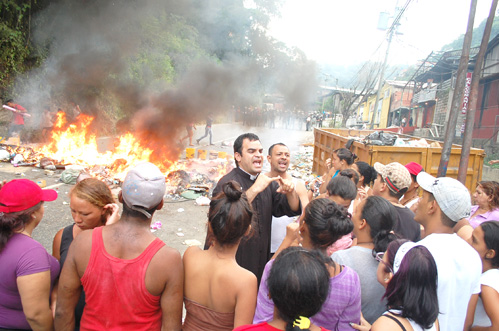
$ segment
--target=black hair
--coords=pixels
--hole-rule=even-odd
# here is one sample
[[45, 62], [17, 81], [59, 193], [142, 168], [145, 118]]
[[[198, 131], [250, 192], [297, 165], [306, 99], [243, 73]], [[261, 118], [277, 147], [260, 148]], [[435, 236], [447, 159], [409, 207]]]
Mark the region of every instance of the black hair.
[[271, 157], [273, 149], [275, 146], [279, 146], [288, 147], [283, 143], [276, 143], [272, 145], [271, 145], [268, 150], [268, 155], [270, 155]]
[[378, 196], [370, 196], [364, 200], [365, 202], [360, 215], [361, 219], [365, 219], [370, 228], [370, 235], [374, 244], [373, 255], [378, 252], [384, 252], [390, 242], [398, 238], [398, 236], [393, 233], [391, 233], [397, 221], [398, 214], [394, 206], [387, 200]]
[[10, 98], [6, 100], [5, 103], [7, 104], [14, 101], [13, 100], [13, 99]]
[[221, 192], [211, 200], [208, 216], [209, 230], [212, 236], [221, 246], [237, 244], [246, 233], [252, 221], [253, 215], [253, 209], [247, 198], [246, 194], [242, 190], [241, 185], [235, 181], [230, 181], [222, 185], [223, 192]]
[[499, 221], [487, 221], [480, 224], [482, 228], [484, 235], [484, 240], [486, 245], [488, 249], [491, 249], [495, 251], [495, 255], [490, 261], [494, 268], [499, 268]]
[[327, 185], [326, 189], [330, 197], [335, 195], [340, 197], [346, 200], [352, 200], [356, 198], [357, 194], [357, 189], [355, 185], [350, 178], [343, 176], [337, 176], [332, 178]]
[[[124, 216], [131, 217], [140, 219], [145, 220], [149, 219], [145, 214], [139, 211], [131, 209], [123, 200], [122, 207], [123, 205], [123, 209], [122, 216]], [[143, 210], [152, 216], [155, 212], [161, 203], [161, 201], [158, 205], [152, 208], [148, 209], [143, 208]]]
[[365, 186], [369, 186], [373, 183], [377, 176], [377, 173], [375, 169], [367, 163], [363, 161], [358, 161], [354, 163], [356, 164], [359, 171], [360, 175], [364, 177], [363, 185]]
[[[420, 245], [410, 249], [403, 258], [399, 268], [390, 281], [387, 286], [384, 296], [387, 300], [387, 307], [401, 310], [400, 317], [411, 319], [424, 329], [430, 329], [434, 323], [438, 316], [439, 312], [437, 289], [438, 276], [436, 263], [432, 255], [426, 247]], [[393, 268], [394, 259], [397, 251], [405, 241], [396, 240], [389, 245], [387, 249], [388, 257], [388, 264]]]
[[289, 247], [281, 252], [277, 257], [271, 269], [267, 283], [269, 290], [270, 296], [274, 303], [278, 317], [286, 322], [286, 331], [301, 330], [310, 330], [293, 327], [293, 322], [301, 316], [309, 318], [319, 312], [327, 298], [329, 294], [329, 282], [330, 276], [324, 260], [325, 258], [321, 253], [313, 251], [308, 251], [300, 247]]
[[358, 157], [348, 149], [346, 148], [339, 148], [332, 152], [337, 155], [340, 160], [345, 160], [348, 165], [352, 165], [354, 162]]
[[354, 184], [357, 185], [359, 181], [359, 173], [356, 171], [352, 169], [345, 169], [339, 172], [340, 177], [341, 176], [343, 176], [353, 180]]
[[24, 210], [18, 212], [4, 213], [0, 213], [0, 252], [2, 252], [11, 236], [13, 235], [15, 231], [22, 231], [32, 220], [32, 214], [40, 209], [43, 203], [44, 202], [40, 202], [34, 206]]
[[[234, 142], [233, 148], [234, 150], [234, 154], [236, 153], [240, 153], [238, 154], [242, 155], [242, 147], [244, 139], [248, 139], [250, 141], [258, 141], [260, 140], [258, 136], [256, 134], [250, 133], [246, 133], [237, 137], [235, 141]], [[238, 161], [236, 160], [235, 159], [236, 167], [238, 167]]]
[[[406, 188], [399, 189], [399, 191], [398, 192], [394, 192], [390, 189], [388, 188], [388, 192], [390, 196], [398, 199], [398, 200], [407, 192], [408, 188], [409, 187], [404, 187]], [[389, 185], [386, 181], [386, 180], [382, 175], [378, 173], [378, 174], [383, 182], [387, 184], [387, 188]]]
[[304, 216], [304, 221], [308, 228], [310, 239], [314, 248], [324, 250], [343, 236], [352, 232], [353, 230], [353, 224], [347, 211], [345, 208], [338, 205], [334, 202], [326, 198], [319, 198], [311, 201], [305, 209]]

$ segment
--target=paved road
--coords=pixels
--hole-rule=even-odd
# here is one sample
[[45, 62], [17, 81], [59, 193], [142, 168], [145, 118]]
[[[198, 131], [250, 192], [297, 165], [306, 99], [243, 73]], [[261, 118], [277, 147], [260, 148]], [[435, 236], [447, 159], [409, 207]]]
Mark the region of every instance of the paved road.
[[[44, 218], [33, 234], [34, 238], [43, 244], [48, 251], [52, 253], [52, 241], [55, 234], [58, 230], [72, 223], [72, 219], [70, 214], [68, 193], [72, 186], [59, 182], [59, 170], [52, 176], [47, 176], [43, 170], [32, 167], [21, 167], [15, 168], [9, 163], [0, 163], [0, 180], [18, 178], [26, 178], [36, 181], [45, 180], [46, 186], [57, 190], [59, 194], [57, 201], [45, 203], [45, 213]], [[197, 206], [193, 200], [187, 201], [166, 203], [163, 209], [154, 214], [153, 222], [161, 221], [162, 227], [154, 233], [169, 245], [183, 253], [187, 247], [185, 240], [197, 240], [203, 244], [206, 233], [206, 217], [208, 210], [208, 206]], [[207, 146], [209, 141], [206, 137], [196, 149], [201, 148], [209, 150], [223, 151], [233, 155], [232, 143], [239, 134], [246, 132], [256, 133], [261, 139], [265, 152], [272, 143], [282, 142], [288, 145], [292, 152], [297, 152], [301, 144], [313, 142], [313, 132], [293, 130], [246, 127], [233, 123], [231, 124], [218, 124], [213, 126], [213, 138], [214, 146]], [[198, 127], [194, 137], [196, 139], [204, 134], [204, 127]], [[230, 143], [229, 146], [222, 146], [222, 143]], [[118, 192], [119, 188], [112, 191]]]

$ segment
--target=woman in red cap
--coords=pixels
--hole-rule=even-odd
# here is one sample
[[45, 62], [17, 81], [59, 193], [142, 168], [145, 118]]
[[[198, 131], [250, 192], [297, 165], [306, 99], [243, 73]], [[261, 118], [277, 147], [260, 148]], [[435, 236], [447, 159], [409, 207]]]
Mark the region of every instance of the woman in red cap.
[[32, 232], [40, 222], [44, 213], [43, 201], [54, 201], [57, 197], [57, 192], [53, 190], [43, 190], [35, 183], [26, 179], [17, 179], [4, 184], [0, 191], [0, 329], [39, 330], [53, 330], [53, 315], [50, 308], [50, 297], [51, 289], [59, 273], [59, 264], [56, 259], [51, 256], [40, 243], [31, 238]]

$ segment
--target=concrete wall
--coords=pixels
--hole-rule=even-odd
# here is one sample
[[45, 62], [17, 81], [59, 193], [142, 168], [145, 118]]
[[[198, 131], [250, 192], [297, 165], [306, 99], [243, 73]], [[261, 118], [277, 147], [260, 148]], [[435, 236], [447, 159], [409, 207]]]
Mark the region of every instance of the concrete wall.
[[484, 165], [482, 175], [482, 181], [489, 181], [493, 180], [495, 181], [499, 181], [499, 169], [495, 169], [491, 167], [487, 166]]

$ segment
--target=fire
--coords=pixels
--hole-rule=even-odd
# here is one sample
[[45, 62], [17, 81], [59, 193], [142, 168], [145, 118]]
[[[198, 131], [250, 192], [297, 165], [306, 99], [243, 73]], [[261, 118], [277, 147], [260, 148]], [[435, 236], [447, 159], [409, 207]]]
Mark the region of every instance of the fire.
[[[139, 140], [131, 133], [129, 132], [121, 136], [116, 140], [114, 150], [102, 153], [98, 153], [97, 136], [89, 132], [89, 128], [94, 119], [93, 117], [83, 114], [79, 115], [76, 122], [68, 125], [66, 123], [65, 112], [59, 112], [51, 134], [51, 139], [49, 143], [38, 150], [41, 155], [56, 160], [62, 164], [76, 164], [91, 169], [97, 165], [103, 166], [107, 167], [112, 174], [113, 178], [123, 180], [128, 169], [138, 163], [144, 161], [151, 161], [151, 157], [153, 150], [143, 146]], [[154, 162], [164, 173], [181, 169], [185, 167], [185, 165], [172, 160], [164, 159], [161, 164]]]

